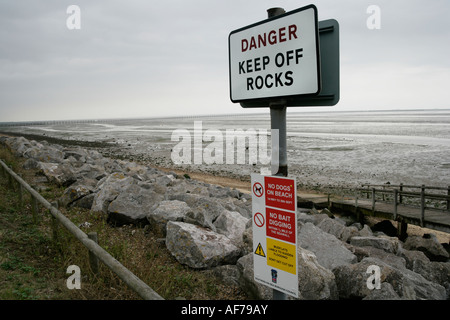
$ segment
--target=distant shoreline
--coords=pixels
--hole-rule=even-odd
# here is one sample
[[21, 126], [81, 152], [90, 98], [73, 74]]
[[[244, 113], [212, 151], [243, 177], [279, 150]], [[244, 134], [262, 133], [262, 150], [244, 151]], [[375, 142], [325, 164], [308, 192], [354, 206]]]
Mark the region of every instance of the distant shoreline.
[[[37, 125], [54, 124], [59, 122], [76, 123], [98, 123], [122, 121], [145, 120], [153, 120], [157, 121], [164, 120], [189, 119], [205, 119], [226, 117], [237, 118], [241, 118], [249, 116], [267, 116], [267, 119], [270, 120], [270, 114], [268, 111], [254, 112], [248, 112], [250, 109], [247, 109], [241, 113], [223, 114], [209, 114], [162, 116], [154, 117], [146, 117], [114, 118], [97, 118], [75, 119], [64, 119], [30, 120], [20, 120], [0, 122], [0, 127]], [[363, 113], [367, 114], [372, 113], [390, 113], [403, 112], [407, 113], [411, 112], [450, 112], [450, 108], [440, 109], [441, 108], [431, 109], [393, 109], [353, 110], [335, 110], [338, 108], [331, 110], [324, 110], [311, 108], [311, 110], [303, 111], [295, 111], [302, 108], [291, 107], [288, 111], [287, 115], [299, 115], [303, 114], [307, 115], [316, 114], [324, 114], [328, 113], [333, 114], [339, 114], [350, 113], [352, 114]]]
[[[297, 179], [298, 187], [304, 190], [345, 195], [353, 194], [352, 190], [364, 184], [381, 184], [385, 183], [436, 186], [440, 187], [450, 185], [448, 178], [450, 153], [450, 109], [407, 109], [348, 111], [336, 110], [327, 112], [310, 110], [304, 113], [295, 112], [299, 109], [291, 108], [288, 112], [288, 175]], [[169, 118], [114, 120], [104, 123], [93, 121], [80, 122], [66, 121], [49, 123], [41, 126], [13, 126], [0, 128], [4, 132], [10, 135], [21, 135], [30, 139], [63, 145], [97, 149], [105, 157], [128, 160], [153, 167], [179, 172], [225, 178], [248, 183], [252, 173], [260, 173], [261, 169], [268, 170], [270, 165], [263, 161], [251, 161], [247, 154], [244, 162], [219, 160], [209, 164], [202, 159], [178, 164], [172, 160], [172, 151], [181, 145], [181, 138], [172, 134], [181, 127], [188, 136], [193, 134], [196, 121], [202, 121], [203, 136], [210, 129], [219, 131], [223, 138], [226, 130], [244, 130], [254, 128], [270, 129], [270, 115], [262, 112], [233, 115], [224, 115], [179, 117]], [[210, 143], [211, 139], [205, 136], [203, 140], [203, 152], [212, 152], [219, 145]], [[191, 153], [196, 146], [187, 141]], [[222, 151], [227, 148], [224, 143]], [[264, 145], [265, 150], [271, 150]]]

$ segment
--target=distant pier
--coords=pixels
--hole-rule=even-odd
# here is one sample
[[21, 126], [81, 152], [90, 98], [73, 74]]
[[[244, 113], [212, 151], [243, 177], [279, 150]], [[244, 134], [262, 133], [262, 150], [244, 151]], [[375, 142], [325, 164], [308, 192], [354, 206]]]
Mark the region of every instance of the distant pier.
[[350, 197], [334, 197], [326, 199], [322, 196], [310, 197], [308, 195], [300, 196], [299, 202], [309, 202], [319, 207], [323, 207], [328, 206], [332, 212], [355, 215], [359, 221], [363, 221], [364, 216], [369, 216], [392, 220], [398, 222], [398, 236], [403, 239], [406, 235], [407, 225], [410, 224], [443, 232], [450, 233], [450, 187], [432, 187], [423, 185], [419, 186], [407, 185], [402, 184], [398, 185], [385, 184], [383, 185], [364, 185], [360, 188], [354, 190], [355, 195]]

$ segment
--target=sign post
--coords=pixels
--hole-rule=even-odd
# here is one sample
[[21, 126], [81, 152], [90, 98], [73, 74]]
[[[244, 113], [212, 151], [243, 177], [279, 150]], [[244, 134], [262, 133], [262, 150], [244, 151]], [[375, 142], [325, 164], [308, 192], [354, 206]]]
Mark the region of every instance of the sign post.
[[[273, 288], [273, 299], [286, 299], [286, 293], [298, 298], [296, 187], [296, 179], [288, 179], [286, 121], [286, 108], [293, 106], [332, 106], [339, 102], [339, 28], [336, 20], [327, 20], [320, 23], [320, 38], [317, 8], [312, 4], [287, 13], [281, 8], [268, 8], [268, 19], [231, 32], [229, 36], [229, 53], [230, 99], [245, 108], [270, 107], [272, 138], [272, 177], [252, 174], [253, 251], [254, 255], [254, 280]], [[327, 51], [325, 55], [321, 54], [321, 46]], [[277, 135], [278, 141], [274, 140]]]

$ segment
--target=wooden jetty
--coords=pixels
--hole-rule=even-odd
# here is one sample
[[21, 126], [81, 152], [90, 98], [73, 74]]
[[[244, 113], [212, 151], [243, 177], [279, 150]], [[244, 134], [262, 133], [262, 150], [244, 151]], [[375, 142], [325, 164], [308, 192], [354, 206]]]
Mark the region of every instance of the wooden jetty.
[[[398, 222], [398, 230], [400, 239], [406, 236], [407, 225], [412, 224], [431, 229], [450, 233], [450, 186], [446, 188], [425, 186], [398, 185], [385, 184], [383, 185], [363, 185], [362, 188], [353, 189], [354, 195], [350, 197], [336, 197], [299, 195], [299, 205], [307, 203], [312, 204], [317, 208], [323, 207], [327, 206], [333, 212], [355, 215], [359, 221], [363, 221], [364, 216], [369, 216], [392, 220]], [[405, 198], [409, 198], [407, 202]]]

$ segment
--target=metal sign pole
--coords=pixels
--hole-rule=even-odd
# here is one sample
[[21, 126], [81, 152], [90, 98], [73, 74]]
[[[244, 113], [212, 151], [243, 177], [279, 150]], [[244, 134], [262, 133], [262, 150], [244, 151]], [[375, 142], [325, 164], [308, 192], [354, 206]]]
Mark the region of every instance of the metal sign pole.
[[[276, 147], [278, 147], [278, 152], [274, 155], [278, 154], [278, 159], [272, 158], [272, 168], [277, 168], [277, 172], [272, 172], [272, 175], [288, 177], [287, 164], [287, 147], [286, 124], [286, 102], [282, 100], [274, 102], [270, 104], [271, 130], [278, 130], [279, 133], [278, 138], [278, 143]], [[268, 18], [271, 18], [285, 13], [286, 11], [282, 8], [275, 7], [267, 10]], [[273, 289], [273, 300], [287, 300], [287, 295], [279, 290]], [[277, 143], [277, 142], [273, 140], [272, 147], [274, 149], [274, 142]], [[274, 161], [278, 165], [274, 167]]]
[[[278, 130], [278, 141], [273, 141], [276, 145], [275, 148], [278, 147], [278, 153], [271, 153], [277, 156], [278, 154], [278, 159], [272, 158], [272, 168], [277, 168], [276, 172], [272, 172], [272, 176], [273, 175], [288, 177], [287, 164], [287, 157], [286, 116], [286, 101], [281, 99], [282, 100], [274, 101], [270, 104], [271, 128], [273, 130]], [[268, 18], [271, 18], [285, 13], [286, 12], [283, 8], [275, 7], [267, 10]], [[275, 161], [276, 166], [273, 165]], [[274, 148], [274, 145], [271, 146]]]
[[[286, 125], [286, 114], [287, 108], [284, 106], [280, 106], [276, 107], [272, 105], [270, 109], [272, 136], [276, 138], [272, 140], [272, 175], [288, 177], [287, 154], [287, 148]], [[274, 134], [273, 130], [278, 130], [278, 135]]]

